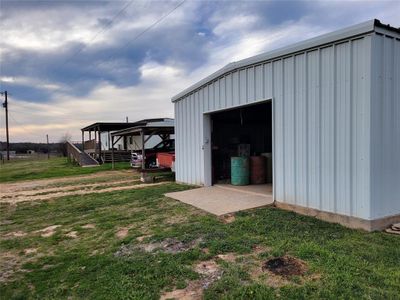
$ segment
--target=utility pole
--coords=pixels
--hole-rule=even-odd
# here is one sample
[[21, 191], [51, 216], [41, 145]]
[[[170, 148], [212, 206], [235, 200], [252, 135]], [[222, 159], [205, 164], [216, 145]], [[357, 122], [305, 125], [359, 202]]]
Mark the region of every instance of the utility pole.
[[6, 129], [6, 146], [7, 156], [7, 160], [10, 160], [9, 153], [9, 134], [8, 117], [8, 96], [7, 91], [1, 92], [2, 96], [4, 93], [5, 98], [5, 102], [3, 104], [4, 109], [5, 107], [5, 111]]
[[48, 150], [47, 156], [49, 160], [50, 158], [50, 154], [49, 139], [48, 134], [46, 134], [47, 146], [47, 152]]

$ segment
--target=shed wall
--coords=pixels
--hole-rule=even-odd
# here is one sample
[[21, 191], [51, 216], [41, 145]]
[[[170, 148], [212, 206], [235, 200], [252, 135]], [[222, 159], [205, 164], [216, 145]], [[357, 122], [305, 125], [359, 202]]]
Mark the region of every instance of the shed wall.
[[176, 175], [177, 181], [193, 184], [205, 184], [204, 150], [208, 136], [204, 129], [204, 112], [219, 110], [256, 102], [265, 99], [273, 99], [274, 112], [274, 168], [275, 200], [282, 202], [370, 220], [370, 124], [371, 34], [352, 40], [348, 40], [301, 52], [237, 70], [223, 76], [175, 102], [176, 130]]
[[371, 185], [372, 217], [375, 219], [393, 215], [400, 214], [400, 39], [398, 34], [397, 39], [392, 36], [387, 36], [376, 34], [373, 38], [372, 72], [373, 76], [371, 110]]

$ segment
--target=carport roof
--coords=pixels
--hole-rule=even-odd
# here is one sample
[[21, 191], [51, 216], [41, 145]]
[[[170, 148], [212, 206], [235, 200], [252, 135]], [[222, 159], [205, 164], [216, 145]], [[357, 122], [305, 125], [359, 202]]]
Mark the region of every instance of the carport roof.
[[150, 123], [167, 122], [172, 122], [172, 124], [174, 120], [169, 118], [154, 118], [152, 119], [145, 119], [135, 122], [97, 122], [87, 126], [81, 129], [83, 131], [92, 131], [96, 130], [103, 131], [112, 131], [121, 130], [134, 127], [141, 126], [145, 126]]
[[174, 134], [174, 126], [168, 125], [161, 125], [157, 126], [139, 126], [128, 128], [111, 133], [111, 136], [129, 136], [140, 135], [142, 131], [145, 135], [150, 134]]

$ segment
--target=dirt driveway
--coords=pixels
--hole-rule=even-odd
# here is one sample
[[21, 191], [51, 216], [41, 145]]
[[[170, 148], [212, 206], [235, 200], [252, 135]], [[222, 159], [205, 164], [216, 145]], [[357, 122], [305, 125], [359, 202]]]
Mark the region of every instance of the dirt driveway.
[[[9, 203], [14, 204], [20, 202], [29, 201], [47, 200], [53, 198], [74, 195], [80, 195], [92, 193], [99, 193], [139, 188], [150, 185], [140, 183], [139, 175], [128, 169], [123, 171], [112, 171], [80, 176], [74, 176], [61, 178], [37, 180], [23, 181], [16, 183], [10, 183], [0, 184], [0, 203]], [[163, 184], [161, 181], [152, 185], [158, 185]]]

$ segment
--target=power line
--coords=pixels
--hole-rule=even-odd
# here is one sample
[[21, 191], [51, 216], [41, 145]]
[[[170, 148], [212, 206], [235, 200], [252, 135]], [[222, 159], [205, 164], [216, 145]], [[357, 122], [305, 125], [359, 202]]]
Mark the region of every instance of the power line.
[[[124, 49], [130, 45], [153, 28], [155, 27], [174, 12], [175, 11], [187, 1], [185, 0], [184, 0], [180, 2], [164, 15], [162, 16], [150, 25], [140, 32], [131, 40], [126, 43], [121, 49]], [[116, 18], [132, 4], [134, 0], [132, 0], [117, 13], [110, 22], [107, 26], [111, 26], [112, 22], [114, 22]], [[114, 55], [110, 55], [104, 60], [95, 64], [94, 66], [99, 66], [105, 63], [107, 59], [108, 60], [114, 57]], [[65, 62], [61, 65], [63, 65], [68, 62], [71, 58], [82, 52], [87, 46], [85, 46], [79, 50], [71, 57]], [[95, 35], [91, 40], [92, 41], [101, 33], [109, 29], [109, 27], [105, 29], [104, 29], [97, 33]], [[10, 115], [13, 120], [18, 124], [27, 132], [30, 131], [25, 129], [22, 125], [17, 122], [14, 117]], [[56, 92], [61, 89], [61, 87], [57, 89], [53, 92]], [[40, 136], [31, 132], [29, 133], [36, 136]]]
[[[142, 36], [160, 23], [169, 16], [176, 10], [186, 2], [186, 0], [184, 0], [180, 2], [164, 15], [162, 16], [135, 36], [134, 35], [133, 39], [124, 44], [120, 49], [124, 49], [130, 45]], [[111, 55], [101, 61], [94, 64], [94, 67], [98, 67], [103, 64], [108, 62], [108, 60], [109, 60], [115, 56], [116, 55]], [[87, 71], [82, 73], [82, 75], [88, 74], [89, 72]], [[59, 88], [54, 91], [62, 90]]]
[[80, 49], [79, 49], [66, 60], [62, 63], [60, 67], [61, 67], [67, 63], [74, 57], [79, 54], [85, 49], [87, 48], [89, 44], [90, 44], [101, 34], [105, 32], [111, 28], [111, 26], [118, 17], [135, 1], [133, 0], [132, 0], [129, 2], [120, 10], [118, 12], [105, 26], [105, 27], [100, 30], [89, 40], [88, 44], [83, 45]]
[[[142, 36], [150, 30], [155, 27], [166, 18], [170, 15], [187, 1], [185, 0], [184, 0], [179, 3], [172, 9], [166, 14], [164, 15], [142, 31], [138, 34], [131, 40], [126, 43], [121, 49], [124, 49]], [[94, 65], [97, 66], [98, 66], [106, 62], [103, 59], [102, 61]], [[109, 59], [113, 57], [113, 55], [112, 55], [108, 57], [106, 58]]]

